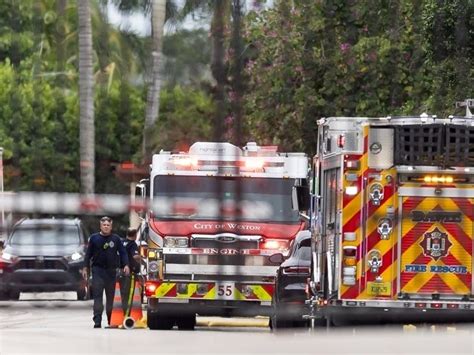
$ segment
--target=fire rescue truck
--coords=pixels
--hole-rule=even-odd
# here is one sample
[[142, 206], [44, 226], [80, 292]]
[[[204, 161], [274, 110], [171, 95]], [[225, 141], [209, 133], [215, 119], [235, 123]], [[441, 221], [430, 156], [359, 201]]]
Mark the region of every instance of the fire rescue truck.
[[307, 181], [309, 161], [305, 153], [279, 153], [276, 146], [259, 146], [253, 142], [249, 143], [242, 149], [229, 143], [197, 142], [190, 147], [188, 152], [161, 152], [153, 156], [148, 190], [146, 182], [137, 185], [137, 195], [150, 198], [149, 208], [144, 219], [142, 227], [147, 240], [145, 293], [147, 298], [147, 320], [150, 329], [171, 329], [175, 324], [180, 329], [194, 329], [197, 315], [263, 315], [271, 313], [271, 303], [277, 266], [271, 263], [268, 257], [276, 253], [286, 252], [295, 236], [308, 226], [308, 217], [292, 208], [292, 199], [298, 198], [298, 188], [308, 190]]
[[456, 319], [474, 316], [473, 267], [474, 170], [474, 120], [469, 109], [474, 104], [474, 100], [467, 100], [460, 105], [466, 107], [466, 117], [439, 118], [425, 114], [420, 116], [375, 118], [355, 117], [331, 117], [318, 120], [318, 149], [313, 161], [312, 187], [311, 230], [313, 239], [312, 274], [307, 290], [312, 311], [308, 318], [328, 325], [353, 319], [382, 320], [411, 320], [450, 317]]

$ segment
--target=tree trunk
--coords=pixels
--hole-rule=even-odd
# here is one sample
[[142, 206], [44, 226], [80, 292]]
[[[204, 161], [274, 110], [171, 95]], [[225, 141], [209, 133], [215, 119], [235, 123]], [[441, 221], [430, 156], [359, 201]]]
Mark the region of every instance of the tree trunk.
[[243, 51], [241, 30], [242, 6], [241, 0], [233, 0], [232, 13], [232, 33], [233, 65], [232, 86], [234, 94], [233, 105], [234, 121], [233, 128], [233, 141], [237, 146], [242, 147], [243, 121], [242, 97], [244, 92], [242, 79], [243, 65]]
[[160, 72], [160, 68], [162, 52], [163, 34], [166, 11], [166, 0], [152, 0], [152, 36], [153, 40], [152, 53], [152, 75], [151, 82], [148, 89], [147, 98], [146, 114], [144, 127], [143, 142], [143, 162], [146, 164], [150, 163], [152, 158], [152, 147], [153, 149], [152, 135], [154, 131], [155, 124], [158, 118], [159, 112], [159, 104], [161, 81]]
[[213, 76], [216, 81], [215, 99], [216, 103], [216, 111], [214, 119], [214, 141], [222, 141], [224, 133], [224, 120], [226, 116], [225, 93], [226, 76], [224, 62], [224, 54], [225, 50], [224, 45], [225, 37], [224, 33], [229, 6], [229, 0], [215, 0], [213, 12], [213, 17], [211, 25], [212, 47], [212, 57], [211, 68]]
[[64, 45], [65, 37], [65, 20], [66, 12], [67, 0], [58, 0], [56, 6], [57, 17], [58, 19], [56, 25], [55, 37], [56, 53], [56, 70], [58, 73], [56, 81], [59, 86], [64, 87], [66, 83], [66, 77], [64, 74], [66, 57], [65, 59], [65, 43]]
[[81, 193], [86, 194], [93, 194], [95, 187], [95, 138], [94, 115], [93, 72], [93, 64], [92, 31], [89, 1], [77, 0], [78, 12], [79, 62], [79, 76], [80, 130], [80, 164], [81, 186]]

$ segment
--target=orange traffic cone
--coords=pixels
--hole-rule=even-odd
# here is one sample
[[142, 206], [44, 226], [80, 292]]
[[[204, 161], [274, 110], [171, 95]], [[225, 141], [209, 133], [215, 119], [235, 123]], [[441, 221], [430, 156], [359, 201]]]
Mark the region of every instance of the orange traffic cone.
[[[142, 320], [143, 316], [141, 302], [141, 286], [139, 281], [135, 281], [133, 292], [133, 300], [131, 306], [127, 311], [127, 317], [123, 321], [123, 327], [127, 329], [140, 328], [144, 327]], [[133, 282], [133, 277], [132, 280]]]
[[115, 287], [115, 291], [113, 305], [109, 327], [112, 328], [117, 328], [122, 325], [122, 324], [124, 320], [124, 313], [123, 311], [121, 297], [120, 284], [117, 280]]

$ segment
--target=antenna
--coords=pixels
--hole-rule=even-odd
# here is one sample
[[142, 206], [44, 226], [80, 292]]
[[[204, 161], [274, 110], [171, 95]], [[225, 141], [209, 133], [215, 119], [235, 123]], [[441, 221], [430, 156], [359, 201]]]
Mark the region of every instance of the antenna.
[[466, 107], [466, 117], [469, 118], [474, 118], [472, 113], [470, 109], [473, 108], [474, 108], [474, 99], [466, 99], [466, 100], [458, 102], [456, 102], [456, 108], [461, 107]]

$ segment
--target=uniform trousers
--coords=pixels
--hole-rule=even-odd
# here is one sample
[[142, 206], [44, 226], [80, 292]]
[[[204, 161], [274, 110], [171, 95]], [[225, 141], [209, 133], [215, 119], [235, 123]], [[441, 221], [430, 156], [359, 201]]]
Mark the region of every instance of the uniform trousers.
[[93, 320], [95, 324], [101, 324], [104, 307], [103, 302], [103, 295], [105, 290], [106, 303], [105, 307], [109, 325], [113, 306], [114, 295], [116, 279], [116, 268], [109, 269], [96, 266], [92, 266], [92, 294], [94, 302], [93, 309]]

